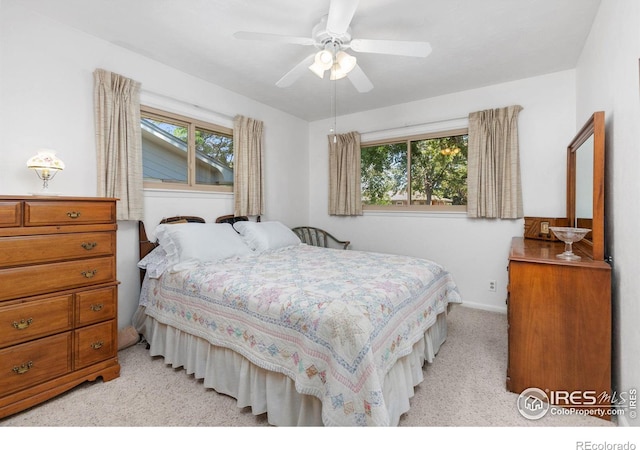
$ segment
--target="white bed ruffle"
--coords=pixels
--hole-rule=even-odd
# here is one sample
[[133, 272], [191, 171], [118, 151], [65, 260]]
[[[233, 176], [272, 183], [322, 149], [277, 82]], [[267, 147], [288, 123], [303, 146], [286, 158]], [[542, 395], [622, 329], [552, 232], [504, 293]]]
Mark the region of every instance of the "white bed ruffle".
[[[250, 406], [254, 415], [267, 413], [268, 423], [278, 426], [322, 426], [322, 404], [319, 398], [297, 392], [294, 381], [285, 375], [268, 371], [255, 365], [234, 351], [214, 345], [203, 339], [183, 332], [170, 326], [163, 324], [144, 314], [144, 307], [140, 307], [134, 318], [134, 324], [150, 345], [150, 356], [163, 356], [165, 363], [175, 368], [183, 367], [187, 374], [192, 374], [198, 379], [202, 379], [205, 387], [235, 398], [239, 408]], [[392, 425], [397, 425], [402, 414], [410, 410], [410, 400], [414, 394], [414, 387], [423, 381], [424, 377], [422, 368], [425, 362], [431, 363], [447, 336], [447, 312], [438, 315], [436, 322], [427, 331], [423, 339], [414, 344], [412, 353], [399, 359], [385, 377], [383, 388], [385, 402]]]

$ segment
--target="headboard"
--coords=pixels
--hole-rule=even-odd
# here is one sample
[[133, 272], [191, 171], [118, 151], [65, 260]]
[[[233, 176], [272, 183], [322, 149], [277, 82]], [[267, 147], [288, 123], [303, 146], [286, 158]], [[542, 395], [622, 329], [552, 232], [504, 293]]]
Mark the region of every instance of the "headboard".
[[[218, 217], [215, 222], [218, 223], [229, 223], [232, 225], [237, 222], [240, 221], [247, 221], [249, 220], [247, 216], [235, 216], [231, 214], [232, 215], [226, 215]], [[260, 221], [260, 217], [258, 215], [257, 219], [258, 223]]]

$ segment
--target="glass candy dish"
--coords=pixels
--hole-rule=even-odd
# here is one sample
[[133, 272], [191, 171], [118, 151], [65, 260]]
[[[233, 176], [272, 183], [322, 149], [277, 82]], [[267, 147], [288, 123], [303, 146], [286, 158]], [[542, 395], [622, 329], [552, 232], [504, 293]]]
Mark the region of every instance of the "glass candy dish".
[[568, 227], [548, 227], [554, 233], [557, 238], [565, 243], [565, 250], [562, 254], [555, 255], [559, 258], [574, 261], [578, 261], [582, 258], [572, 252], [572, 244], [581, 240], [592, 230], [592, 229]]

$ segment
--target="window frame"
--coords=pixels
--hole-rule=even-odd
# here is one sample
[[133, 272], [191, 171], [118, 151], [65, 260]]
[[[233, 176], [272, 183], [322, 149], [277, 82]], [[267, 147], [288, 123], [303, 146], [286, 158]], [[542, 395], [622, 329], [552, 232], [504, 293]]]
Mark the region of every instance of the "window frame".
[[233, 129], [220, 125], [183, 115], [141, 104], [140, 109], [141, 118], [149, 118], [155, 120], [178, 122], [187, 128], [187, 183], [177, 182], [172, 183], [166, 182], [162, 182], [144, 181], [144, 174], [143, 177], [143, 189], [150, 189], [176, 191], [199, 191], [214, 192], [233, 193], [233, 185], [223, 185], [201, 184], [196, 184], [196, 155], [195, 140], [196, 128], [230, 137], [233, 141]]
[[[408, 190], [407, 194], [409, 202], [411, 202], [411, 143], [415, 141], [440, 138], [463, 135], [468, 135], [468, 127], [463, 127], [429, 132], [389, 138], [362, 141], [360, 148], [382, 145], [405, 143], [407, 148], [407, 182]], [[467, 212], [467, 205], [411, 205], [368, 205], [362, 204], [363, 211], [405, 212], [409, 211], [414, 212], [422, 211], [427, 212], [452, 212], [456, 213]]]

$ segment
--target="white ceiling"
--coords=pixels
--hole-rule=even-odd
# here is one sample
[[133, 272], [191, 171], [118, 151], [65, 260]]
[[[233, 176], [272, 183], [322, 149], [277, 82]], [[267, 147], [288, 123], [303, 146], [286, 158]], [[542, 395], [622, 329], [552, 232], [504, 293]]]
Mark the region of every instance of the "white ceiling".
[[574, 68], [601, 0], [361, 0], [351, 23], [352, 38], [428, 41], [434, 50], [426, 59], [378, 54], [352, 53], [375, 87], [368, 93], [359, 93], [347, 79], [331, 82], [308, 71], [292, 87], [278, 88], [274, 84], [294, 66], [313, 51], [313, 47], [290, 44], [242, 40], [232, 37], [237, 30], [309, 37], [313, 27], [328, 10], [330, 0], [21, 0], [21, 4], [63, 23], [208, 81], [309, 121], [332, 116], [331, 83], [335, 83], [338, 115], [347, 114], [544, 74]]

